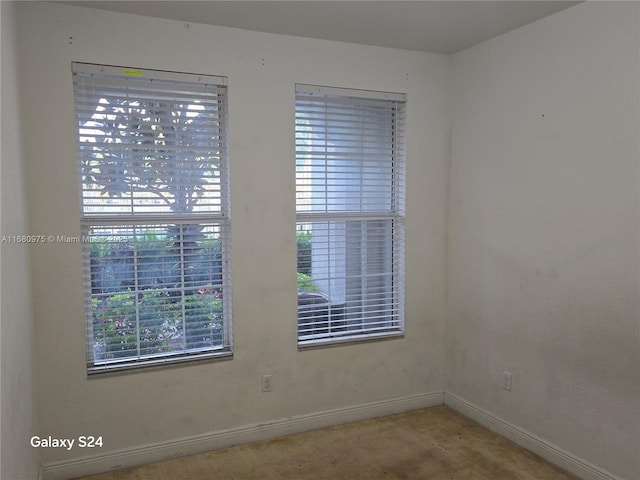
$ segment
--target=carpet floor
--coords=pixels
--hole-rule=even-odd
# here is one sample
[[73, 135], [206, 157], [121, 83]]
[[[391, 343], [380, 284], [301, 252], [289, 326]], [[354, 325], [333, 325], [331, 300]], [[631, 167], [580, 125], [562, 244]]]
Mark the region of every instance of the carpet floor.
[[458, 480], [576, 480], [573, 476], [502, 437], [493, 433], [474, 422], [443, 406], [424, 409], [297, 434], [271, 440], [242, 445], [200, 454], [88, 477], [83, 480], [323, 480], [389, 480], [393, 479]]

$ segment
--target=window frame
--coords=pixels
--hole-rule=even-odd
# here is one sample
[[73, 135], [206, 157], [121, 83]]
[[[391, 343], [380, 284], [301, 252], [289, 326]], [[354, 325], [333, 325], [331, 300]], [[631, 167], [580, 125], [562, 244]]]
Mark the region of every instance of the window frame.
[[[231, 306], [230, 219], [228, 140], [228, 93], [226, 77], [73, 62], [74, 106], [76, 121], [77, 162], [79, 175], [80, 219], [83, 257], [87, 369], [89, 375], [229, 358], [233, 355], [233, 340]], [[167, 186], [177, 191], [195, 178], [201, 181], [200, 192], [192, 191], [193, 198], [206, 200], [195, 211], [193, 206], [181, 210], [177, 205], [178, 197], [174, 195], [175, 211], [143, 197], [130, 180], [129, 188], [130, 206], [113, 208], [105, 206], [107, 202], [93, 199], [85, 181], [88, 159], [95, 155], [96, 146], [89, 146], [89, 154], [83, 153], [83, 133], [88, 127], [80, 110], [87, 105], [96, 105], [93, 118], [104, 98], [93, 97], [84, 104], [79, 95], [86, 94], [81, 77], [91, 77], [115, 85], [115, 91], [136, 90], [140, 97], [131, 96], [130, 111], [135, 111], [136, 102], [148, 95], [145, 105], [157, 104], [161, 108], [177, 108], [169, 116], [181, 115], [192, 118], [183, 121], [181, 139], [173, 143], [159, 140], [164, 133], [152, 133], [154, 140], [134, 143], [130, 150], [136, 151], [144, 142], [147, 164], [162, 170], [161, 159], [171, 147], [171, 155], [183, 166], [174, 168]], [[134, 232], [122, 236], [133, 250], [132, 272], [135, 277], [135, 288], [111, 293], [132, 295], [134, 304], [136, 355], [126, 355], [120, 359], [97, 359], [95, 349], [93, 300], [94, 295], [91, 250], [91, 243], [118, 241], [107, 237], [110, 227], [113, 231]], [[163, 290], [162, 295], [178, 295], [180, 306], [169, 307], [170, 300], [162, 299], [153, 312], [167, 323], [166, 316], [176, 315], [183, 337], [175, 337], [180, 346], [167, 346], [171, 351], [142, 354], [142, 330], [140, 316], [140, 296], [153, 291], [137, 285], [143, 259], [141, 241], [154, 228], [164, 229], [152, 245], [164, 256], [169, 249], [168, 243], [173, 242], [172, 251], [179, 251], [178, 271], [179, 279], [170, 293]], [[134, 123], [130, 113], [123, 113], [119, 126], [94, 130], [117, 140], [123, 131], [130, 135], [133, 127], [127, 127], [128, 122]], [[199, 261], [219, 290], [197, 284], [194, 274], [184, 270]], [[204, 319], [199, 326], [206, 329], [205, 333], [187, 334], [194, 326], [186, 320], [195, 316]], [[103, 142], [100, 152], [110, 153], [123, 145], [111, 139]], [[121, 162], [134, 171], [134, 153], [121, 153]], [[204, 301], [195, 307], [186, 303], [196, 291]], [[194, 346], [197, 335], [205, 335], [204, 346]], [[205, 140], [196, 137], [203, 132], [218, 132]], [[116, 101], [129, 102], [129, 97], [114, 97]], [[205, 164], [214, 162], [217, 158], [216, 167], [209, 169]], [[204, 144], [206, 153], [194, 154]], [[148, 262], [158, 262], [157, 252]], [[108, 113], [103, 115], [103, 127], [107, 122]], [[183, 137], [192, 141], [185, 147]], [[145, 234], [135, 233], [136, 229], [144, 230]], [[218, 152], [211, 158], [209, 150]], [[126, 181], [122, 180], [120, 187], [126, 187]], [[170, 345], [174, 337], [166, 337]], [[91, 208], [92, 201], [99, 208]]]
[[[375, 313], [354, 315], [353, 303], [345, 299], [353, 298], [353, 275], [344, 274], [344, 303], [332, 301], [332, 295], [320, 289], [326, 301], [327, 321], [317, 319], [324, 316], [319, 307], [301, 305], [301, 291], [298, 287], [298, 349], [322, 346], [403, 337], [404, 333], [404, 252], [405, 159], [404, 141], [406, 106], [406, 94], [301, 84], [296, 84], [295, 122], [296, 180], [296, 232], [305, 231], [300, 227], [327, 224], [328, 232], [332, 224], [343, 224], [346, 232], [343, 237], [326, 233], [326, 257], [330, 259], [332, 249], [344, 248], [339, 252], [345, 257], [343, 269], [348, 268], [349, 257], [361, 255], [360, 266], [363, 271], [373, 262], [373, 256], [366, 247], [357, 247], [362, 243], [366, 244], [369, 234], [363, 231], [376, 231], [376, 222], [384, 227], [378, 237], [389, 235], [388, 244], [384, 258], [392, 266], [383, 272], [389, 287], [385, 292], [387, 299], [382, 308], [392, 308], [383, 327], [376, 327]], [[323, 115], [313, 113], [314, 107], [309, 105], [315, 103], [319, 110], [324, 98], [329, 102], [336, 101], [341, 105], [354, 101], [357, 116], [358, 108], [362, 108], [361, 114], [366, 117], [367, 105], [383, 109], [385, 105], [390, 109], [392, 145], [390, 154], [375, 150], [372, 154], [377, 160], [379, 154], [391, 173], [382, 180], [382, 173], [372, 179], [381, 183], [387, 182], [387, 187], [377, 198], [369, 197], [373, 193], [366, 190], [366, 182], [362, 179], [358, 185], [360, 192], [360, 209], [354, 209], [347, 205], [349, 192], [339, 189], [350, 175], [337, 173], [335, 178], [331, 180], [331, 167], [338, 173], [342, 165], [337, 163], [328, 168], [328, 158], [351, 158], [350, 147], [342, 147], [343, 152], [324, 154], [325, 158], [317, 163], [311, 159], [309, 170], [314, 170], [319, 164], [324, 166], [325, 190], [319, 189], [325, 197], [324, 204], [313, 198], [313, 173], [306, 176], [300, 173], [302, 157], [323, 157], [322, 153], [308, 154], [302, 144], [305, 128], [302, 124], [307, 109], [310, 124]], [[328, 133], [332, 128], [325, 125], [325, 138], [340, 138], [341, 132]], [[360, 173], [368, 167], [361, 167], [372, 159], [365, 154], [360, 154]], [[308, 317], [301, 316], [301, 308], [315, 316], [316, 320], [304, 321]], [[335, 116], [331, 121], [331, 108], [327, 107], [326, 122], [337, 121]], [[357, 233], [362, 239], [354, 242], [346, 240]], [[367, 282], [366, 274], [362, 274], [355, 281]], [[338, 327], [342, 314], [345, 318], [343, 330]], [[326, 276], [328, 281], [339, 276], [329, 272]], [[338, 305], [337, 314], [331, 313], [332, 305]], [[344, 167], [354, 160], [344, 160], [343, 171], [348, 169]], [[332, 204], [331, 194], [341, 203]], [[332, 181], [338, 190], [330, 193]], [[384, 239], [378, 241], [377, 249], [385, 243]], [[306, 262], [313, 264], [312, 252]], [[344, 247], [339, 246], [339, 238], [343, 238]], [[320, 333], [310, 333], [305, 329], [314, 329]], [[345, 129], [354, 128], [353, 124], [348, 123]], [[385, 203], [383, 207], [376, 207], [375, 203]], [[326, 266], [324, 270], [329, 271], [334, 267]], [[360, 286], [363, 292], [369, 287]], [[340, 141], [336, 140], [333, 145], [339, 145]], [[367, 206], [368, 199], [374, 202]], [[302, 263], [299, 252], [298, 263]]]

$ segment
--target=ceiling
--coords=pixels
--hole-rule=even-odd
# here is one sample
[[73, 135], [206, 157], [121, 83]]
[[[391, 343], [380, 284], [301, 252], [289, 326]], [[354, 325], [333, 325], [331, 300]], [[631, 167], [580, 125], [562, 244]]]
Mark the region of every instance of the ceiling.
[[453, 1], [280, 1], [187, 1], [68, 1], [58, 2], [102, 9], [190, 22], [224, 26], [259, 31], [437, 53], [451, 54], [562, 10], [581, 2], [573, 1]]

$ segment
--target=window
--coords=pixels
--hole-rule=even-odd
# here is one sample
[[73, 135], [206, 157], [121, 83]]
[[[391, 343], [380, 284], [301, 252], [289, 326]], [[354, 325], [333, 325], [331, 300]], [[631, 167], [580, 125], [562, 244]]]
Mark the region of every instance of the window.
[[82, 243], [84, 258], [88, 372], [92, 373], [231, 355], [228, 170], [226, 139], [226, 78], [208, 76], [73, 63], [73, 79], [77, 128], [80, 182]]
[[404, 305], [404, 167], [403, 134], [405, 95], [302, 85], [297, 85], [295, 126], [296, 144], [296, 195], [298, 262], [298, 342], [300, 346], [400, 335], [404, 329], [403, 313]]

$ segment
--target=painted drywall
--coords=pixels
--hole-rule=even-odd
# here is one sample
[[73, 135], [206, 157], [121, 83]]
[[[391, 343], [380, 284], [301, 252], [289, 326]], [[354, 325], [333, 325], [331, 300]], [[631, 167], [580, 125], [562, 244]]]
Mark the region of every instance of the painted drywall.
[[1, 107], [0, 156], [2, 160], [0, 175], [0, 234], [3, 239], [0, 248], [1, 273], [0, 277], [1, 291], [0, 307], [1, 328], [0, 363], [1, 367], [0, 404], [1, 429], [0, 442], [0, 478], [10, 480], [35, 479], [38, 471], [38, 452], [29, 446], [29, 439], [36, 425], [34, 411], [33, 366], [33, 321], [31, 313], [31, 287], [28, 248], [26, 244], [14, 243], [15, 237], [28, 234], [23, 156], [21, 145], [20, 112], [18, 101], [18, 89], [16, 43], [16, 17], [14, 5], [8, 2], [0, 2], [1, 30], [1, 90], [0, 97]]
[[[565, 450], [625, 479], [640, 478], [639, 271], [639, 91], [640, 5], [635, 2], [586, 2], [452, 56], [452, 133], [446, 365], [448, 390]], [[512, 392], [502, 390], [503, 370], [513, 373]]]
[[[38, 434], [74, 438], [80, 435], [103, 435], [102, 453], [266, 421], [423, 393], [443, 391], [445, 245], [449, 130], [450, 57], [258, 33], [120, 14], [64, 5], [24, 2], [18, 6], [19, 53], [21, 60], [21, 93], [27, 140], [25, 146], [31, 233], [76, 236], [80, 234], [71, 69], [71, 61], [78, 61], [228, 76], [229, 89], [234, 337], [233, 360], [89, 379], [86, 375], [81, 253], [79, 244], [34, 245], [32, 252], [39, 425]], [[406, 337], [398, 339], [298, 352], [296, 341], [296, 306], [293, 118], [295, 82], [407, 93], [407, 126], [406, 291]], [[40, 451], [44, 464], [74, 458], [96, 452], [52, 449]], [[261, 393], [260, 377], [265, 373], [273, 374], [273, 392]]]

